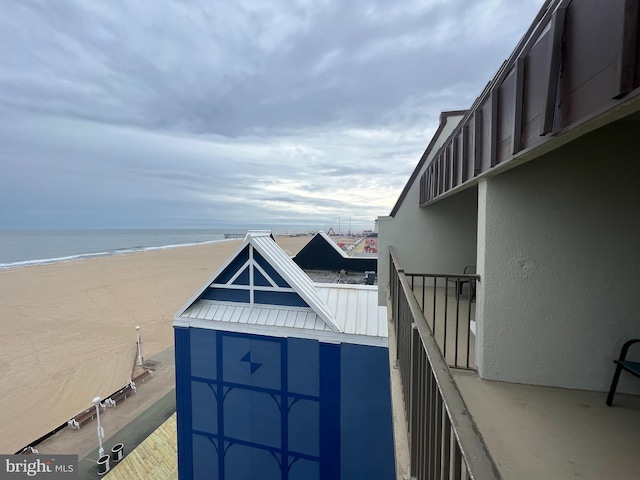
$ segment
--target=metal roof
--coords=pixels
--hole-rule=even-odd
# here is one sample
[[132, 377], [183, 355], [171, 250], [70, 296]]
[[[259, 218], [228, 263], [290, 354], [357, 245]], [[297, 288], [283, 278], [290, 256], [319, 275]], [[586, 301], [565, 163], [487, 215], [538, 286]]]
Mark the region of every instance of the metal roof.
[[317, 284], [314, 286], [341, 328], [340, 332], [333, 331], [319, 315], [308, 307], [255, 306], [229, 302], [220, 302], [208, 300], [198, 300], [180, 315], [175, 317], [175, 325], [228, 330], [277, 336], [291, 336], [331, 341], [384, 346], [388, 345], [387, 309], [377, 305], [377, 287], [364, 285]]
[[199, 300], [187, 309], [180, 317], [184, 319], [193, 319], [251, 325], [261, 325], [294, 328], [301, 328], [322, 331], [331, 330], [324, 321], [313, 311], [309, 308], [288, 308], [269, 306], [252, 306], [228, 302], [217, 302], [209, 300]]
[[378, 287], [365, 285], [325, 284], [316, 284], [316, 288], [327, 304], [345, 334], [362, 335], [377, 337], [388, 337], [387, 315], [386, 308], [378, 306]]
[[[377, 306], [377, 288], [372, 286], [333, 284], [314, 284], [304, 271], [298, 267], [266, 232], [250, 232], [237, 250], [174, 317], [174, 325], [228, 330], [279, 336], [295, 336], [330, 341], [368, 344], [387, 346], [387, 328], [386, 307]], [[304, 306], [221, 300], [207, 294], [213, 289], [218, 291], [229, 289], [230, 292], [252, 290], [299, 295], [305, 302]], [[255, 263], [256, 273], [244, 277], [247, 282], [238, 282], [246, 268]], [[277, 283], [270, 279], [277, 276], [268, 268], [261, 267], [259, 263], [264, 261], [288, 284], [283, 286], [282, 279]], [[256, 283], [255, 278], [264, 274], [270, 285]]]
[[[224, 303], [234, 296], [240, 299], [233, 302], [238, 306], [253, 308], [262, 308], [267, 306], [266, 301], [255, 302], [256, 295], [263, 293], [272, 297], [289, 295], [289, 299], [296, 294], [304, 301], [296, 303], [307, 306], [335, 332], [342, 331], [316, 289], [312, 281], [304, 272], [279, 246], [268, 231], [250, 231], [236, 251], [181, 309], [175, 317], [181, 317], [194, 303], [208, 299]], [[292, 303], [286, 304], [276, 302], [272, 305], [287, 310], [292, 307]], [[242, 293], [246, 293], [247, 302], [239, 300], [246, 297]], [[271, 267], [276, 273], [265, 271]], [[251, 270], [244, 278], [241, 274]], [[286, 283], [277, 278], [278, 274]], [[259, 283], [258, 276], [264, 281]], [[245, 261], [244, 255], [249, 256]]]

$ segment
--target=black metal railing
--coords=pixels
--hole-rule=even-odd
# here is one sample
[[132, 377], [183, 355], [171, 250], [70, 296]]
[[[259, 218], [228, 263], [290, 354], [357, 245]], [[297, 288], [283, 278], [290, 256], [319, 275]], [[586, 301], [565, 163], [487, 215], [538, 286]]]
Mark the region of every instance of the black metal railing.
[[475, 323], [475, 299], [476, 283], [480, 276], [473, 274], [428, 274], [410, 273], [404, 272], [412, 292], [448, 365], [452, 367], [471, 369], [475, 369], [475, 335], [472, 328]]
[[392, 247], [390, 247], [390, 267], [389, 290], [396, 345], [397, 366], [400, 372], [407, 424], [411, 466], [411, 476], [419, 480], [428, 479], [461, 479], [464, 471], [465, 478], [497, 480], [500, 476], [475, 425], [471, 416], [464, 403], [430, 327], [421, 307], [414, 295], [414, 289], [397, 260]]
[[[410, 290], [438, 345], [447, 364], [452, 367], [470, 369], [475, 369], [475, 335], [474, 331], [475, 319], [475, 296], [476, 286], [479, 276], [475, 274], [436, 274], [408, 273], [398, 266], [397, 260], [390, 256], [390, 270], [389, 287], [393, 310], [392, 317], [396, 319], [402, 306], [398, 293], [400, 289], [399, 275], [401, 272], [409, 284]], [[406, 346], [408, 340], [404, 339]], [[400, 337], [395, 337], [400, 341]]]

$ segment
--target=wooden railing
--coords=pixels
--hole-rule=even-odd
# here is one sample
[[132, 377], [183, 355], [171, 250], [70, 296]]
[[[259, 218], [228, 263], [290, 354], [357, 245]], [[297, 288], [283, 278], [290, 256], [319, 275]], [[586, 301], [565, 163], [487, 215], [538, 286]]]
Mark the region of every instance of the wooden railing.
[[397, 364], [402, 384], [409, 442], [411, 476], [419, 480], [428, 479], [459, 479], [463, 478], [497, 480], [500, 475], [465, 405], [437, 343], [418, 303], [406, 275], [397, 260], [394, 250], [390, 246], [390, 267], [389, 290], [391, 299], [392, 319], [397, 341]]

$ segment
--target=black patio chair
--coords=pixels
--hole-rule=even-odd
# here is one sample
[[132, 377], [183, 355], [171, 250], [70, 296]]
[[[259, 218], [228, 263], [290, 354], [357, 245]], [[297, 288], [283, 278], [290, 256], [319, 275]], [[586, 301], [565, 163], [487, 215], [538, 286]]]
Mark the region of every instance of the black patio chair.
[[609, 392], [606, 402], [606, 406], [612, 406], [612, 403], [622, 369], [625, 370], [640, 379], [640, 363], [632, 361], [626, 360], [627, 353], [631, 345], [640, 342], [640, 339], [633, 339], [626, 342], [622, 347], [619, 359], [614, 361], [617, 365]]
[[[462, 293], [463, 288], [464, 284], [468, 283], [470, 292], [469, 293], [471, 301], [475, 298], [475, 292], [474, 283], [472, 283], [470, 279], [467, 279], [451, 277], [452, 278], [448, 278], [448, 281], [455, 283], [456, 299], [458, 299]], [[465, 266], [463, 274], [476, 274], [476, 266], [471, 265], [469, 266]]]

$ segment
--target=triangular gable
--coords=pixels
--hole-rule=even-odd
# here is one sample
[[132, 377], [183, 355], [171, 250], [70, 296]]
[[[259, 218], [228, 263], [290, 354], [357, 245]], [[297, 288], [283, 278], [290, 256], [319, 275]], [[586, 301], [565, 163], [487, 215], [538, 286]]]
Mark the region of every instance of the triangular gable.
[[270, 232], [260, 231], [250, 231], [241, 245], [236, 251], [178, 313], [180, 317], [191, 305], [200, 300], [208, 300], [216, 302], [229, 302], [245, 304], [249, 306], [304, 307], [311, 308], [333, 331], [342, 332], [311, 280], [275, 242]]
[[315, 235], [320, 237], [327, 243], [343, 258], [348, 258], [348, 256], [345, 251], [336, 244], [325, 232], [321, 231], [320, 231]]

